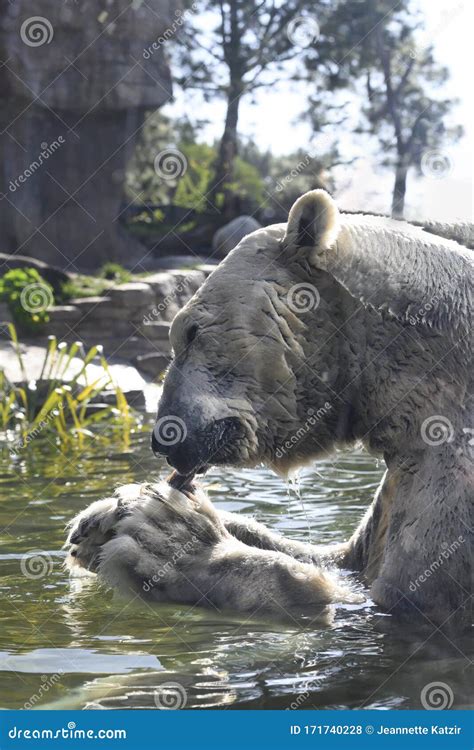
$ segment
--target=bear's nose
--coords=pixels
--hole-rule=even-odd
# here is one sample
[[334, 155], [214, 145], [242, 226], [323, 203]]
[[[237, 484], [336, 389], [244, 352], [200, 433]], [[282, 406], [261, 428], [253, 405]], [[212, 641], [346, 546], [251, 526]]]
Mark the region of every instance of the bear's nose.
[[174, 468], [181, 474], [187, 474], [197, 470], [202, 464], [202, 443], [197, 436], [189, 434], [186, 426], [182, 420], [175, 417], [166, 417], [158, 419], [151, 437], [151, 445], [153, 453], [157, 456], [162, 456], [166, 457], [168, 464]]

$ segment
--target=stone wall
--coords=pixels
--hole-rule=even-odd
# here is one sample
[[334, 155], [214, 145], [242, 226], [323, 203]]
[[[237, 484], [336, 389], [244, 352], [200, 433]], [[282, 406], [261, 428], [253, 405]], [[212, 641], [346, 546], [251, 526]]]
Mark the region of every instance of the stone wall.
[[132, 363], [149, 376], [158, 377], [169, 363], [171, 352], [169, 341], [169, 330], [172, 319], [197, 290], [212, 270], [212, 266], [203, 266], [195, 270], [161, 272], [146, 277], [143, 281], [121, 284], [109, 290], [106, 296], [84, 298], [70, 301], [68, 305], [49, 307], [50, 322], [44, 332], [69, 342], [81, 339], [87, 346], [102, 344], [107, 357], [122, 358]]
[[73, 271], [91, 269], [110, 259], [131, 265], [144, 253], [139, 243], [127, 236], [119, 225], [125, 166], [131, 154], [146, 112], [162, 105], [171, 96], [171, 83], [162, 43], [147, 57], [142, 53], [173, 25], [178, 0], [66, 0], [0, 0], [0, 85], [2, 104], [0, 111], [0, 231], [3, 251], [30, 255]]

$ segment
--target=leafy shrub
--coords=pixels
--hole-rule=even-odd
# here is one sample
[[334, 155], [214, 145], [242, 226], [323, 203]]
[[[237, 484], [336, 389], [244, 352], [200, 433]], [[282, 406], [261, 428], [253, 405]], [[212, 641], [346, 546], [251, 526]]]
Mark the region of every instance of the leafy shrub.
[[117, 282], [118, 283], [124, 283], [130, 281], [131, 277], [131, 273], [121, 265], [115, 262], [106, 262], [101, 268], [99, 272], [99, 276], [105, 279]]
[[54, 304], [54, 292], [50, 284], [34, 268], [18, 268], [9, 270], [0, 280], [0, 300], [6, 302], [16, 323], [25, 331], [33, 332], [49, 321], [48, 309]]

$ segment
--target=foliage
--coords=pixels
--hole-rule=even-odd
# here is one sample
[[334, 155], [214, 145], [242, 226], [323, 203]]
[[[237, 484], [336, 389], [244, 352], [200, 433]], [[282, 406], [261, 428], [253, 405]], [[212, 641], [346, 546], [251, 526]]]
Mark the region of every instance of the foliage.
[[132, 276], [131, 272], [124, 268], [121, 264], [114, 262], [106, 262], [101, 268], [99, 272], [99, 276], [107, 280], [113, 281], [119, 284], [128, 282], [131, 280]]
[[75, 274], [72, 278], [63, 284], [61, 288], [60, 302], [67, 302], [76, 298], [84, 298], [94, 296], [100, 296], [105, 293], [112, 283], [104, 278], [80, 274]]
[[[230, 0], [226, 4], [216, 0], [199, 0], [193, 6], [196, 12], [188, 14], [178, 53], [179, 64], [182, 74], [178, 79], [184, 89], [198, 89], [207, 101], [214, 98], [224, 99], [226, 106], [225, 126], [218, 148], [208, 200], [215, 206], [221, 208], [225, 217], [230, 218], [239, 212], [239, 197], [235, 194], [238, 146], [239, 107], [244, 96], [250, 96], [259, 88], [275, 85], [276, 80], [285, 63], [291, 60], [296, 65], [302, 50], [292, 37], [290, 24], [297, 22], [307, 13], [307, 23], [314, 25], [314, 4], [306, 0], [287, 0], [283, 3], [276, 3], [271, 0]], [[318, 14], [324, 13], [332, 4], [323, 0], [318, 6]]]
[[16, 322], [24, 331], [33, 332], [49, 321], [48, 307], [54, 304], [54, 292], [50, 284], [44, 280], [35, 268], [16, 268], [8, 271], [0, 280], [0, 300], [6, 302]]
[[[41, 432], [46, 431], [64, 444], [74, 441], [83, 442], [86, 437], [95, 437], [91, 429], [99, 423], [118, 428], [125, 437], [138, 420], [131, 411], [124, 394], [113, 378], [101, 346], [94, 346], [86, 353], [81, 342], [76, 342], [70, 345], [58, 342], [55, 336], [50, 337], [38, 381], [29, 380], [24, 364], [19, 340], [14, 324], [7, 324], [12, 344], [18, 360], [23, 379], [22, 384], [14, 384], [9, 381], [4, 371], [0, 369], [0, 430], [7, 432], [9, 437], [14, 440], [13, 453], [25, 447]], [[103, 374], [93, 382], [89, 381], [87, 368], [90, 363], [101, 364]], [[65, 374], [69, 369], [73, 358], [80, 359], [80, 367], [65, 379]], [[113, 404], [99, 403], [104, 397], [104, 391], [112, 396]]]
[[[129, 166], [127, 181], [129, 197], [134, 194], [139, 196], [141, 202], [153, 204], [174, 205], [204, 213], [211, 207], [206, 196], [213, 178], [215, 161], [217, 157], [216, 146], [198, 142], [197, 128], [192, 126], [188, 121], [177, 120], [173, 122], [156, 112], [147, 122], [140, 137], [140, 141], [133, 159]], [[261, 205], [265, 198], [263, 177], [255, 165], [243, 157], [236, 160], [234, 178], [232, 189], [246, 212], [253, 212]], [[157, 174], [154, 168], [154, 159], [157, 154], [169, 148], [171, 144], [184, 154], [187, 166], [183, 174], [175, 180], [165, 180]], [[164, 219], [161, 211], [157, 217], [146, 210], [132, 219], [132, 224], [159, 223]]]

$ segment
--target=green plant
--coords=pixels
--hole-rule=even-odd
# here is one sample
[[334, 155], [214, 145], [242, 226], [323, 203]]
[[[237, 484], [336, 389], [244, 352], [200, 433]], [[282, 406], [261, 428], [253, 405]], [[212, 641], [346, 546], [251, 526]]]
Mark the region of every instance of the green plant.
[[119, 283], [124, 283], [130, 281], [132, 274], [120, 264], [115, 262], [106, 262], [101, 268], [99, 272], [99, 276], [105, 279], [113, 281]]
[[106, 279], [77, 274], [67, 281], [62, 284], [61, 291], [59, 298], [61, 302], [65, 303], [74, 298], [83, 298], [102, 295], [109, 288], [110, 284]]
[[[132, 427], [138, 425], [138, 417], [131, 411], [123, 391], [114, 380], [101, 346], [97, 345], [85, 352], [81, 341], [71, 344], [59, 343], [54, 335], [50, 337], [38, 380], [32, 381], [28, 379], [15, 326], [11, 323], [7, 325], [12, 345], [17, 357], [23, 380], [22, 384], [15, 384], [9, 381], [4, 371], [0, 369], [0, 430], [6, 432], [20, 448], [24, 448], [38, 434], [46, 430], [53, 433], [60, 443], [67, 443], [72, 440], [83, 442], [84, 438], [97, 436], [90, 429], [100, 422], [120, 429], [123, 437], [127, 440]], [[92, 363], [101, 364], [102, 375], [90, 383], [87, 368]], [[69, 372], [73, 358], [79, 360], [80, 364], [73, 375]], [[112, 396], [113, 404], [99, 403], [104, 396], [104, 391]], [[17, 449], [13, 448], [11, 453], [16, 453]]]
[[9, 270], [0, 280], [0, 300], [6, 302], [16, 323], [25, 331], [33, 332], [49, 321], [48, 309], [55, 303], [53, 289], [47, 281], [43, 279], [36, 269], [30, 268], [18, 268]]

